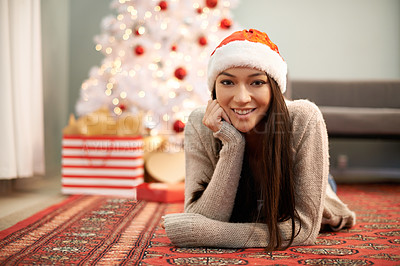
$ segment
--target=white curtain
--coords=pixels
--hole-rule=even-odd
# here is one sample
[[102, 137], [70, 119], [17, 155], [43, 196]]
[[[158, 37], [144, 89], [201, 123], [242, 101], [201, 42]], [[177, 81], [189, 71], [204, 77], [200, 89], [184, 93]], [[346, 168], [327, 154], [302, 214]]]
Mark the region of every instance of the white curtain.
[[0, 179], [8, 179], [22, 177], [30, 177], [36, 175], [43, 175], [45, 167], [44, 158], [44, 133], [43, 110], [42, 68], [41, 47], [40, 0], [0, 0], [0, 129]]

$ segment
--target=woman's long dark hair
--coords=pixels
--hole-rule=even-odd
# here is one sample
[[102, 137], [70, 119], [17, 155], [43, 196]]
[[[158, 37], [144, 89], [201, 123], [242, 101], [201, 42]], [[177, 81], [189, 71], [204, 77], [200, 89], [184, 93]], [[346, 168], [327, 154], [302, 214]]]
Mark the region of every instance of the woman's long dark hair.
[[[265, 223], [268, 227], [269, 235], [267, 250], [283, 250], [289, 247], [292, 243], [296, 234], [295, 225], [295, 219], [299, 221], [295, 206], [296, 201], [294, 183], [294, 156], [291, 143], [292, 139], [292, 128], [288, 110], [283, 96], [278, 85], [273, 79], [268, 76], [269, 82], [271, 89], [271, 97], [268, 110], [263, 118], [255, 128], [260, 139], [260, 148], [246, 155], [243, 164], [242, 174], [232, 215], [231, 221], [242, 222], [248, 221]], [[282, 239], [278, 225], [278, 223], [282, 222], [291, 220], [292, 230], [290, 239]], [[216, 94], [214, 88], [213, 95], [214, 99]], [[287, 241], [287, 245], [282, 244]]]

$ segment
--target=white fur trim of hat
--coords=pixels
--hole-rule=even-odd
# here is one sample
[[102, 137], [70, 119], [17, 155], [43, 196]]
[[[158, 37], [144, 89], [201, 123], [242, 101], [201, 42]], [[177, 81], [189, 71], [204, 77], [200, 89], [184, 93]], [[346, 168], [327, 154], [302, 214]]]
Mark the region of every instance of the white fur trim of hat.
[[207, 76], [208, 87], [210, 91], [213, 89], [215, 81], [218, 75], [225, 70], [234, 67], [251, 67], [265, 72], [276, 81], [282, 93], [286, 92], [286, 85], [287, 65], [279, 53], [277, 46], [273, 44], [265, 33], [253, 29], [236, 32], [224, 39], [221, 43], [214, 51], [209, 59]]

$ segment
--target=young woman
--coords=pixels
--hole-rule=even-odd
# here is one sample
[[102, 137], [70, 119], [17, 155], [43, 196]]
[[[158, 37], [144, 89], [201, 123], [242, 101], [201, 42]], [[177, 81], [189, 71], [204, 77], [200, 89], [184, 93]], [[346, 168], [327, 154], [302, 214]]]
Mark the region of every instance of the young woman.
[[337, 230], [354, 225], [356, 215], [343, 204], [328, 184], [329, 166], [328, 141], [326, 127], [322, 116], [317, 106], [307, 100], [285, 101], [283, 95], [286, 89], [287, 67], [276, 46], [265, 33], [252, 29], [235, 32], [224, 40], [215, 50], [211, 56], [208, 68], [208, 85], [213, 96], [206, 107], [193, 111], [185, 128], [186, 184], [184, 213], [166, 215], [164, 222], [167, 235], [173, 244], [184, 247], [194, 247], [199, 246], [229, 248], [264, 247], [268, 250], [277, 250], [284, 249], [292, 245], [306, 245], [313, 244], [322, 226], [326, 229]]

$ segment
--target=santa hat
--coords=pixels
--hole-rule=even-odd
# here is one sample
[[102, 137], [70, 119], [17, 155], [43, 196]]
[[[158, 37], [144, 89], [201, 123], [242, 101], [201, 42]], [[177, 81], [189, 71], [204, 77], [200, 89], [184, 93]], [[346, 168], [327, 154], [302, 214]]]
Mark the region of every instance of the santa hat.
[[238, 31], [233, 33], [222, 41], [213, 52], [211, 55], [208, 66], [208, 86], [210, 90], [212, 90], [217, 76], [223, 71], [232, 67], [251, 67], [265, 72], [277, 82], [282, 93], [286, 92], [286, 83], [287, 67], [286, 63], [279, 53], [278, 47], [271, 41], [266, 33], [253, 29], [248, 30]]

